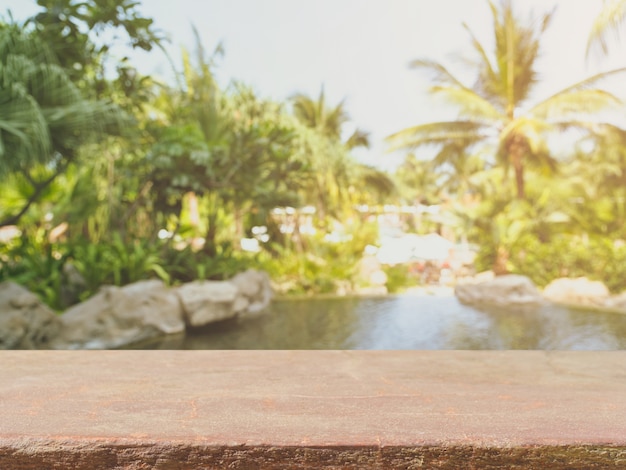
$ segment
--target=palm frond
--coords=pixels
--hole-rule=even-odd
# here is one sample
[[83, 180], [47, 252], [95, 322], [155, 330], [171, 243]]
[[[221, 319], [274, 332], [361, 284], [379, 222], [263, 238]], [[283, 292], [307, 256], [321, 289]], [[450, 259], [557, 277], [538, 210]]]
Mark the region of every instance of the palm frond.
[[369, 133], [361, 130], [357, 128], [349, 137], [346, 142], [346, 147], [350, 150], [358, 147], [362, 147], [369, 148], [370, 144]]
[[385, 139], [390, 145], [389, 151], [394, 151], [400, 149], [414, 149], [421, 146], [428, 145], [436, 145], [458, 140], [469, 140], [478, 141], [487, 137], [486, 128], [482, 123], [471, 121], [446, 121], [419, 125], [408, 128], [389, 136]]
[[588, 88], [595, 85], [599, 82], [612, 76], [626, 72], [626, 67], [620, 67], [622, 68], [613, 69], [608, 71], [602, 72], [586, 78], [564, 89], [557, 93], [569, 92], [574, 90]]
[[[36, 165], [49, 163], [63, 154], [63, 158], [70, 158], [86, 138], [104, 130], [112, 130], [117, 118], [122, 119], [122, 113], [112, 104], [93, 102], [84, 99], [76, 85], [70, 80], [65, 70], [51, 60], [46, 47], [38, 36], [12, 27], [0, 27], [0, 171], [3, 175], [20, 170], [26, 171]], [[118, 130], [124, 126], [118, 125]]]
[[599, 89], [580, 89], [554, 95], [549, 99], [533, 107], [530, 113], [537, 118], [555, 120], [563, 120], [573, 116], [578, 116], [582, 114], [593, 114], [621, 104], [621, 101], [614, 95], [607, 91]]
[[441, 96], [444, 100], [451, 104], [456, 106], [460, 111], [460, 116], [466, 118], [478, 121], [484, 121], [492, 123], [500, 121], [507, 118], [492, 103], [471, 89], [448, 86], [434, 86], [430, 88], [431, 93]]
[[[315, 129], [326, 137], [334, 141], [339, 141], [341, 137], [342, 128], [345, 123], [349, 121], [349, 117], [345, 109], [345, 99], [332, 107], [327, 106], [324, 87], [322, 86], [318, 99], [313, 99], [305, 94], [299, 93], [292, 95], [290, 99], [293, 107], [293, 112], [297, 120], [309, 128]], [[361, 138], [366, 135], [361, 132], [362, 135], [355, 135], [354, 145], [359, 141], [359, 146], [364, 144], [368, 141]], [[351, 148], [349, 142], [347, 147]]]
[[475, 138], [471, 139], [456, 140], [443, 144], [439, 151], [431, 161], [433, 168], [448, 164], [455, 170], [463, 166], [463, 162], [467, 161], [467, 149], [479, 140]]
[[480, 59], [477, 65], [480, 70], [476, 85], [483, 93], [487, 87], [486, 85], [497, 81], [497, 76], [490, 59], [481, 43], [478, 40], [466, 23], [462, 24], [470, 36], [472, 44]]
[[539, 56], [540, 44], [540, 38], [550, 22], [553, 12], [544, 14], [539, 22], [530, 19], [525, 22], [521, 22], [517, 13], [513, 9], [511, 0], [502, 0], [500, 10], [490, 1], [493, 18], [495, 45], [496, 80], [487, 80], [488, 76], [484, 73], [480, 74], [484, 79], [483, 87], [488, 96], [504, 98], [509, 110], [519, 107], [529, 96], [531, 91], [537, 80], [536, 63]]
[[518, 118], [508, 123], [500, 132], [500, 140], [503, 141], [507, 140], [510, 136], [517, 135], [522, 135], [527, 136], [532, 139], [540, 139], [544, 134], [552, 129], [552, 124], [542, 119], [527, 115]]
[[577, 130], [593, 136], [601, 136], [610, 131], [610, 129], [613, 125], [606, 123], [600, 123], [596, 121], [587, 121], [579, 119], [569, 119], [567, 120], [557, 121], [551, 124], [556, 131], [562, 131]]
[[432, 78], [435, 83], [445, 84], [455, 86], [461, 88], [466, 88], [466, 86], [460, 81], [441, 64], [435, 61], [426, 59], [417, 59], [409, 63], [410, 67], [414, 68], [425, 69], [432, 74]]
[[396, 189], [396, 185], [393, 179], [385, 172], [373, 167], [366, 165], [358, 164], [356, 168], [357, 172], [357, 183], [360, 187], [370, 191], [373, 190], [381, 196], [390, 196]]
[[607, 37], [608, 33], [613, 33], [616, 38], [619, 37], [620, 27], [626, 17], [626, 0], [610, 0], [605, 2], [601, 11], [594, 21], [588, 40], [586, 50], [586, 57], [589, 57], [591, 51], [595, 46], [599, 46], [603, 54], [607, 54], [608, 50]]
[[[529, 112], [534, 115], [541, 116], [546, 116], [552, 113], [567, 102], [574, 103], [578, 98], [581, 105], [584, 104], [583, 98], [588, 98], [592, 100], [596, 106], [605, 101], [606, 106], [620, 103], [619, 99], [607, 92], [597, 89], [588, 90], [599, 82], [612, 76], [626, 72], [626, 67], [619, 68], [596, 74], [561, 90], [531, 108]], [[593, 92], [586, 95], [580, 92], [586, 90]]]
[[[50, 136], [45, 118], [40, 107], [22, 84], [13, 83], [6, 87], [0, 86], [0, 174], [6, 174], [16, 170], [22, 166], [43, 162], [48, 158], [51, 148]], [[3, 71], [0, 67], [0, 77]]]

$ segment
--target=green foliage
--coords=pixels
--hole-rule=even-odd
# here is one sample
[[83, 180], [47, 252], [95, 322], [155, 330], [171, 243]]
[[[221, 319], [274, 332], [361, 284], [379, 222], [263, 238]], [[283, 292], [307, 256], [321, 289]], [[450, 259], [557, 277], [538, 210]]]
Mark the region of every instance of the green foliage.
[[83, 242], [71, 246], [71, 254], [74, 264], [86, 281], [86, 290], [83, 297], [87, 297], [97, 291], [101, 285], [115, 285], [119, 286], [145, 279], [158, 278], [167, 283], [170, 279], [167, 269], [162, 264], [159, 245], [146, 240], [134, 240], [130, 242], [124, 241], [119, 234], [115, 233], [111, 240], [102, 240], [96, 244]]
[[583, 277], [604, 282], [612, 292], [617, 293], [626, 290], [626, 247], [623, 243], [614, 243], [605, 238], [593, 238], [587, 239], [576, 236], [562, 236], [548, 243], [543, 243], [535, 238], [528, 238], [526, 244], [512, 251], [510, 258], [512, 272], [519, 273], [529, 276], [538, 286], [543, 287], [553, 280], [560, 277]]
[[170, 282], [170, 277], [160, 258], [159, 247], [147, 241], [135, 240], [126, 244], [117, 233], [111, 240], [94, 244], [83, 240], [71, 244], [65, 243], [49, 243], [46, 239], [48, 231], [39, 230], [33, 235], [24, 235], [19, 242], [4, 248], [1, 253], [0, 264], [0, 280], [12, 280], [26, 287], [38, 295], [45, 303], [58, 310], [68, 306], [64, 289], [69, 287], [64, 268], [69, 263], [77, 270], [85, 281], [80, 287], [77, 300], [84, 300], [97, 292], [102, 285], [123, 285], [145, 279], [158, 278], [166, 282]]
[[243, 252], [233, 251], [229, 242], [219, 245], [215, 255], [211, 256], [205, 252], [194, 249], [189, 245], [182, 249], [178, 249], [168, 246], [163, 251], [162, 259], [169, 275], [172, 284], [184, 283], [196, 280], [222, 280], [227, 279], [253, 266], [256, 262], [253, 255]]
[[262, 253], [259, 259], [259, 267], [267, 271], [277, 288], [279, 293], [288, 294], [321, 294], [334, 293], [345, 284], [351, 285], [351, 281], [355, 273], [357, 259], [348, 255], [343, 257], [343, 251], [334, 244], [318, 241], [306, 252], [298, 251], [278, 245], [272, 247], [275, 253], [272, 257], [269, 253]]
[[435, 146], [440, 149], [438, 158], [454, 164], [478, 150], [484, 151], [491, 163], [496, 163], [507, 175], [510, 168], [514, 169], [516, 194], [519, 199], [525, 199], [526, 169], [533, 168], [545, 172], [555, 172], [558, 162], [548, 150], [547, 139], [550, 134], [568, 129], [574, 129], [590, 134], [596, 133], [603, 118], [601, 113], [619, 103], [617, 97], [605, 90], [596, 87], [599, 81], [611, 75], [626, 72], [625, 68], [599, 74], [568, 87], [529, 108], [528, 102], [537, 83], [537, 63], [540, 53], [540, 39], [551, 20], [552, 13], [527, 21], [521, 21], [510, 0], [502, 0], [499, 4], [489, 2], [493, 18], [494, 49], [490, 55], [466, 25], [476, 57], [476, 61], [466, 62], [472, 65], [475, 76], [474, 84], [468, 87], [440, 63], [429, 59], [415, 60], [411, 65], [431, 74], [434, 79], [429, 91], [434, 96], [441, 98], [459, 109], [455, 120], [421, 124], [402, 130], [387, 138], [393, 148], [412, 150], [418, 147]]
[[410, 287], [417, 285], [419, 281], [415, 274], [411, 272], [410, 264], [398, 264], [396, 265], [387, 265], [383, 266], [383, 270], [387, 276], [387, 281], [386, 286], [389, 293], [399, 293]]
[[0, 99], [2, 103], [0, 115], [0, 176], [7, 173], [29, 168], [38, 163], [47, 163], [54, 159], [54, 151], [60, 152], [76, 144], [75, 134], [86, 131], [95, 126], [95, 121], [91, 120], [95, 104], [91, 105], [83, 99], [78, 89], [70, 80], [65, 69], [54, 62], [53, 55], [46, 44], [34, 35], [28, 35], [15, 26], [0, 25]]
[[[328, 107], [325, 98], [324, 88], [322, 87], [319, 98], [315, 100], [301, 93], [296, 94], [291, 97], [294, 115], [299, 121], [307, 127], [315, 130], [332, 142], [340, 142], [343, 127], [350, 119], [343, 101], [333, 107]], [[358, 147], [369, 147], [369, 134], [357, 128], [345, 142], [346, 148], [351, 149]]]
[[271, 244], [271, 251], [263, 251], [258, 258], [258, 266], [267, 271], [281, 293], [296, 294], [322, 294], [335, 293], [339, 291], [351, 291], [357, 282], [358, 270], [358, 265], [367, 244], [375, 244], [378, 237], [378, 229], [376, 224], [355, 222], [346, 226], [341, 234], [345, 241], [336, 242], [327, 240], [323, 231], [315, 235], [302, 237], [302, 244], [305, 248], [289, 245]]
[[63, 273], [63, 267], [67, 259], [67, 252], [61, 247], [56, 247], [50, 244], [44, 244], [37, 240], [37, 236], [30, 236], [24, 235], [20, 241], [10, 246], [0, 246], [0, 282], [10, 280], [24, 286], [39, 297], [42, 301], [54, 309], [58, 310], [64, 307], [61, 291], [64, 282]]
[[605, 56], [608, 52], [608, 43], [607, 39], [610, 33], [614, 33], [614, 37], [618, 38], [626, 16], [626, 1], [622, 0], [615, 0], [608, 2], [604, 2], [602, 9], [595, 19], [589, 34], [586, 51], [587, 58], [589, 57], [592, 50], [598, 48]]
[[[126, 242], [116, 232], [111, 239], [92, 243], [84, 240], [71, 243], [48, 243], [45, 239], [48, 232], [40, 230], [33, 235], [25, 236], [9, 245], [0, 246], [0, 281], [11, 280], [24, 286], [39, 296], [43, 301], [54, 309], [61, 310], [76, 301], [90, 298], [104, 285], [120, 286], [147, 279], [159, 279], [168, 284], [176, 284], [204, 279], [226, 279], [256, 264], [251, 254], [231, 251], [230, 244], [223, 244], [214, 258], [189, 247], [178, 250], [162, 242], [158, 243], [137, 239]], [[75, 268], [84, 280], [76, 297], [67, 299], [68, 280], [64, 268], [70, 264]]]
[[[58, 58], [60, 65], [68, 71], [74, 81], [96, 78], [96, 89], [106, 90], [104, 75], [103, 61], [120, 36], [120, 32], [124, 32], [128, 45], [148, 51], [161, 46], [163, 39], [160, 33], [154, 29], [152, 19], [143, 17], [137, 12], [140, 2], [132, 0], [88, 0], [84, 1], [68, 0], [37, 0], [37, 4], [43, 9], [38, 14], [28, 20], [25, 26], [33, 28], [54, 51]], [[103, 42], [101, 38], [111, 31], [116, 33], [113, 41]]]
[[14, 25], [0, 25], [0, 127], [0, 180], [16, 175], [31, 188], [28, 195], [20, 208], [0, 218], [0, 226], [14, 224], [37, 202], [55, 179], [64, 173], [68, 166], [75, 161], [81, 146], [107, 134], [117, 132], [125, 121], [125, 115], [107, 101], [86, 100], [77, 86], [70, 79], [66, 70], [56, 63], [47, 45], [34, 33], [27, 34]]

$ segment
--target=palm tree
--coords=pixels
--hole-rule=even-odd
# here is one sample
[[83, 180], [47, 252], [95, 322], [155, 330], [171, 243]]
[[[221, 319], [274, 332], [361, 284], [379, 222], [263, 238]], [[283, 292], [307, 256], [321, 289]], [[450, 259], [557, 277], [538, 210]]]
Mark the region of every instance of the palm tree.
[[52, 53], [35, 33], [26, 33], [16, 25], [0, 25], [0, 178], [18, 175], [31, 189], [29, 197], [18, 211], [9, 214], [0, 212], [0, 226], [14, 224], [22, 217], [54, 179], [64, 172], [68, 165], [77, 158], [78, 148], [95, 137], [122, 128], [123, 115], [117, 108], [106, 102], [86, 100], [63, 68], [56, 64]]
[[399, 165], [394, 174], [394, 178], [398, 189], [400, 199], [402, 203], [414, 205], [421, 204], [429, 205], [441, 202], [441, 189], [438, 183], [439, 174], [433, 170], [433, 166], [429, 162], [417, 159], [413, 153], [407, 154], [403, 163]]
[[[345, 109], [344, 101], [333, 107], [327, 106], [325, 97], [324, 88], [322, 87], [319, 98], [315, 100], [302, 93], [295, 94], [291, 97], [295, 117], [303, 124], [308, 127], [317, 130], [324, 136], [335, 142], [340, 141], [343, 127], [350, 119]], [[368, 133], [357, 129], [353, 133], [344, 143], [349, 150], [359, 147], [369, 147], [369, 142]]]
[[592, 48], [599, 45], [604, 54], [608, 54], [607, 36], [610, 32], [615, 33], [615, 36], [619, 36], [620, 27], [626, 17], [626, 0], [604, 0], [604, 4], [602, 9], [594, 21], [588, 40], [586, 54], [588, 57]]
[[354, 161], [349, 154], [350, 150], [359, 147], [369, 147], [369, 139], [367, 133], [357, 129], [346, 139], [342, 141], [342, 131], [345, 124], [350, 120], [343, 101], [335, 106], [328, 106], [326, 100], [323, 86], [319, 97], [314, 99], [304, 94], [296, 94], [291, 97], [293, 112], [299, 127], [299, 135], [303, 157], [310, 168], [312, 177], [307, 193], [315, 197], [320, 221], [325, 224], [326, 215], [351, 204], [349, 191], [356, 176], [369, 173], [365, 168], [359, 168], [360, 164]]
[[529, 165], [553, 171], [557, 163], [548, 150], [545, 136], [550, 132], [573, 128], [593, 131], [598, 124], [584, 119], [596, 118], [595, 113], [619, 102], [611, 93], [594, 87], [598, 81], [612, 74], [623, 72], [626, 68], [598, 74], [562, 90], [530, 107], [528, 102], [537, 80], [536, 62], [540, 51], [540, 37], [550, 23], [552, 13], [545, 14], [537, 21], [520, 22], [514, 13], [511, 0], [501, 0], [499, 7], [489, 0], [493, 17], [495, 49], [491, 57], [467, 26], [472, 45], [477, 53], [476, 80], [473, 86], [466, 86], [441, 64], [431, 60], [415, 60], [411, 66], [433, 72], [435, 83], [429, 90], [434, 95], [440, 96], [459, 109], [458, 120], [423, 124], [405, 129], [388, 137], [392, 149], [414, 149], [421, 146], [436, 145], [443, 149], [452, 144], [456, 146], [451, 155], [458, 155], [459, 150], [469, 154], [474, 146], [494, 143], [496, 160], [507, 172], [509, 167], [514, 169], [517, 198], [525, 199], [524, 170]]

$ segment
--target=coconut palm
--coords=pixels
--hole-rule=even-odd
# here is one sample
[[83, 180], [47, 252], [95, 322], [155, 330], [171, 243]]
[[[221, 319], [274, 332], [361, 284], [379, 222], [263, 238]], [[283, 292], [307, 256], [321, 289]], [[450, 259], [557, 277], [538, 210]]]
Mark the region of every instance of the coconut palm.
[[326, 214], [335, 214], [351, 204], [350, 187], [356, 187], [359, 177], [368, 173], [365, 168], [359, 168], [359, 164], [351, 158], [349, 152], [356, 147], [369, 147], [368, 133], [357, 129], [346, 139], [342, 141], [342, 132], [345, 124], [350, 120], [342, 101], [334, 107], [327, 104], [323, 87], [318, 98], [314, 99], [304, 94], [296, 94], [291, 97], [293, 113], [296, 118], [302, 158], [310, 167], [312, 176], [306, 191], [308, 195], [314, 197], [321, 223], [325, 223]]
[[614, 33], [618, 38], [621, 25], [626, 17], [626, 0], [604, 0], [604, 4], [602, 9], [596, 18], [592, 26], [592, 29], [589, 35], [586, 53], [588, 57], [594, 46], [599, 46], [604, 54], [608, 53], [607, 37], [609, 33]]
[[476, 80], [473, 86], [467, 86], [458, 79], [443, 65], [435, 61], [422, 59], [413, 61], [412, 66], [433, 73], [435, 83], [430, 89], [431, 94], [442, 97], [460, 110], [457, 120], [424, 124], [408, 128], [388, 137], [392, 149], [404, 148], [409, 149], [431, 145], [443, 147], [455, 143], [455, 156], [461, 150], [470, 155], [477, 145], [494, 144], [496, 161], [507, 172], [511, 166], [514, 170], [517, 198], [525, 198], [524, 171], [528, 165], [550, 171], [556, 168], [557, 162], [549, 153], [546, 141], [547, 133], [575, 128], [590, 131], [596, 128], [597, 112], [620, 102], [614, 95], [596, 87], [598, 82], [609, 75], [626, 71], [621, 69], [598, 74], [564, 89], [533, 105], [528, 103], [537, 81], [536, 63], [539, 56], [541, 36], [551, 21], [552, 13], [545, 14], [537, 20], [519, 21], [514, 13], [511, 0], [502, 0], [499, 5], [488, 1], [493, 17], [495, 50], [491, 56], [466, 26], [478, 58], [475, 64]]
[[[309, 128], [316, 129], [324, 136], [335, 142], [340, 141], [343, 127], [349, 120], [343, 101], [333, 107], [329, 107], [326, 102], [324, 88], [322, 87], [319, 97], [316, 101], [304, 94], [296, 94], [291, 97], [295, 117], [303, 124]], [[349, 150], [359, 147], [369, 147], [369, 142], [368, 133], [357, 129], [348, 138], [344, 143]]]

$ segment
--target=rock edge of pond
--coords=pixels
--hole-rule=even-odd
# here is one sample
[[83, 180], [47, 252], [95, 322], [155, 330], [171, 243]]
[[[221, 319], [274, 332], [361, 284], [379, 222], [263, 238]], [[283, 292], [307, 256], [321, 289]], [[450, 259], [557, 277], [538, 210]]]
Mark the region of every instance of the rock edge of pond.
[[[59, 315], [41, 302], [37, 296], [21, 286], [10, 281], [0, 283], [0, 349], [115, 349], [156, 339], [167, 335], [184, 334], [187, 330], [234, 318], [241, 319], [262, 314], [272, 302], [273, 294], [269, 277], [265, 272], [250, 269], [224, 281], [195, 281], [175, 287], [167, 287], [162, 281], [154, 280], [141, 281], [121, 287], [105, 286], [94, 296]], [[445, 286], [421, 286], [409, 290], [408, 295], [448, 296], [455, 295], [460, 302], [466, 304], [525, 309], [551, 303], [577, 309], [626, 314], [626, 293], [612, 296], [602, 283], [584, 278], [563, 278], [553, 281], [541, 292], [528, 277], [519, 275], [506, 275], [491, 278], [482, 276], [459, 283], [454, 288]], [[319, 296], [282, 296], [277, 299], [313, 299]], [[338, 294], [319, 298], [345, 297]]]
[[146, 280], [120, 287], [104, 285], [97, 294], [59, 315], [47, 306], [34, 294], [23, 287], [11, 281], [0, 282], [0, 349], [113, 349], [171, 334], [180, 334], [190, 328], [197, 328], [214, 322], [236, 317], [243, 318], [261, 314], [270, 303], [273, 296], [269, 276], [264, 272], [250, 269], [224, 281], [195, 281], [175, 287], [168, 287], [160, 280]]

